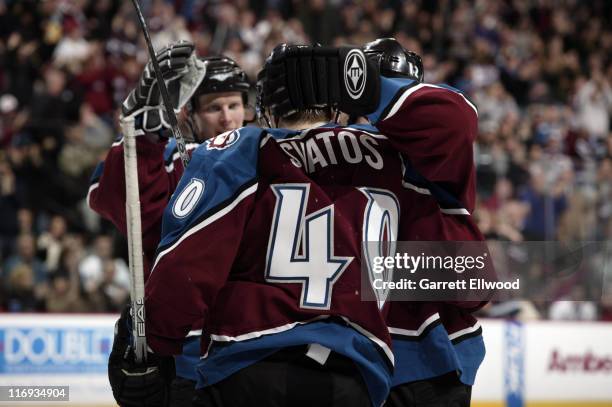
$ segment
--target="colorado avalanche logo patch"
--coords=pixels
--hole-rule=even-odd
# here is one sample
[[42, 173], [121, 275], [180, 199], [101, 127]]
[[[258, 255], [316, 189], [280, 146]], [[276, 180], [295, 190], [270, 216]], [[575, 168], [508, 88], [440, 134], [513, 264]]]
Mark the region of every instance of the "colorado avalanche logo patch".
[[232, 130], [234, 131], [229, 131], [221, 134], [206, 141], [206, 148], [209, 150], [223, 150], [231, 146], [237, 142], [240, 136], [239, 130]]

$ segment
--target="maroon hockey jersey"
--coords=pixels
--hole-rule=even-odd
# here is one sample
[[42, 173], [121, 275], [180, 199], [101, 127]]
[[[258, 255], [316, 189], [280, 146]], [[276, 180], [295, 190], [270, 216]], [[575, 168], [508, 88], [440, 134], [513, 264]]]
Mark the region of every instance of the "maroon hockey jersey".
[[[183, 168], [174, 139], [164, 139], [157, 143], [151, 142], [143, 136], [136, 137], [138, 171], [143, 241], [145, 280], [148, 276], [154, 259], [155, 252], [161, 237], [161, 222], [164, 209], [176, 187], [183, 172]], [[105, 160], [98, 164], [91, 178], [87, 200], [89, 207], [113, 223], [124, 236], [126, 235], [125, 180], [123, 142], [123, 137], [112, 144]], [[187, 150], [191, 153], [198, 144], [187, 144]]]

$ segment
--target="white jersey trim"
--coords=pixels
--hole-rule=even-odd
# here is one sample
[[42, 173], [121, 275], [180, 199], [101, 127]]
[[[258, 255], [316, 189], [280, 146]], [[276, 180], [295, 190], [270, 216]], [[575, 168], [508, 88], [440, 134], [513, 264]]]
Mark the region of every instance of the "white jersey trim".
[[[180, 157], [180, 153], [177, 151], [172, 155], [170, 164], [165, 166], [166, 173], [170, 173], [174, 171], [174, 162], [178, 160]], [[188, 143], [190, 144], [186, 144], [186, 150], [189, 151], [198, 147], [200, 145], [196, 143]]]
[[186, 337], [190, 337], [201, 336], [203, 331], [201, 329], [199, 330], [193, 330], [189, 332], [186, 336]]
[[[401, 154], [400, 155], [402, 174], [402, 187], [413, 190], [418, 193], [425, 195], [432, 195], [431, 191], [427, 188], [422, 188], [415, 185], [404, 180], [403, 179], [403, 175], [405, 172], [405, 166], [403, 158]], [[469, 211], [464, 208], [441, 208], [438, 203], [439, 210], [444, 214], [453, 215], [470, 215]]]
[[381, 120], [385, 120], [395, 115], [400, 109], [406, 99], [415, 92], [420, 89], [429, 87], [430, 88], [443, 89], [461, 96], [468, 106], [472, 108], [478, 117], [478, 112], [476, 108], [464, 95], [460, 93], [444, 87], [430, 84], [421, 83], [410, 88], [404, 91], [404, 92], [395, 103], [389, 113]]
[[314, 318], [309, 320], [303, 321], [294, 322], [279, 326], [260, 331], [255, 331], [235, 336], [222, 335], [218, 335], [212, 334], [210, 336], [213, 341], [222, 342], [238, 342], [258, 338], [267, 335], [275, 334], [287, 331], [299, 325], [303, 325], [320, 320], [326, 319], [330, 316], [324, 315]]
[[88, 192], [86, 198], [86, 202], [91, 209], [90, 198], [93, 191], [94, 190], [99, 187], [99, 182], [97, 182], [89, 186]]
[[429, 326], [433, 323], [440, 319], [439, 313], [435, 313], [429, 317], [421, 324], [417, 330], [410, 330], [399, 328], [392, 327], [388, 327], [388, 331], [392, 334], [397, 334], [397, 335], [417, 337], [421, 335], [425, 330]]
[[431, 195], [431, 193], [429, 189], [425, 188], [421, 188], [414, 185], [405, 181], [402, 181], [402, 184], [405, 188], [414, 190], [416, 192], [425, 195]]
[[[267, 335], [276, 334], [290, 330], [299, 325], [303, 325], [329, 318], [329, 315], [322, 315], [309, 320], [294, 322], [260, 331], [254, 331], [236, 336], [220, 335], [211, 334], [210, 336], [213, 341], [222, 342], [238, 342], [258, 338]], [[352, 328], [369, 339], [381, 348], [391, 363], [394, 365], [394, 358], [393, 353], [389, 346], [383, 341], [359, 325], [354, 323], [345, 317], [341, 318]], [[208, 352], [200, 358], [203, 359], [207, 357]]]
[[238, 195], [234, 201], [220, 210], [203, 220], [198, 224], [187, 230], [176, 242], [166, 249], [159, 253], [152, 268], [151, 273], [155, 272], [155, 268], [161, 258], [173, 250], [188, 237], [221, 218], [230, 212], [241, 202], [246, 198], [256, 192], [259, 183], [256, 183]]
[[440, 211], [445, 214], [454, 215], [470, 215], [469, 211], [463, 208], [451, 208], [443, 209], [445, 208], [440, 208]]
[[448, 335], [450, 340], [453, 340], [464, 335], [472, 333], [476, 331], [481, 328], [480, 322], [476, 320], [476, 323], [471, 327], [470, 327], [460, 330]]
[[272, 138], [268, 133], [265, 137], [264, 136], [260, 142], [259, 148], [260, 148], [264, 147], [267, 142]]
[[383, 351], [393, 366], [395, 366], [395, 359], [393, 353], [391, 349], [385, 342], [381, 340], [373, 334], [363, 328], [359, 325], [356, 324], [344, 317], [342, 317], [343, 320], [360, 333], [365, 336], [373, 342], [377, 344]]

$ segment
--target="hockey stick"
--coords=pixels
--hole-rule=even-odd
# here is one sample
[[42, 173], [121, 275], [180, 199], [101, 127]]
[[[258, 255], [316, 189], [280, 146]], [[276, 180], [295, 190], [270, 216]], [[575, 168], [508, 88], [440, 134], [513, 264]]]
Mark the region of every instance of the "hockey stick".
[[146, 361], [147, 350], [145, 330], [144, 285], [143, 256], [141, 226], [141, 213], [140, 209], [136, 146], [134, 117], [121, 117], [121, 127], [124, 138], [124, 161], [126, 192], [126, 217], [129, 261], [131, 305], [132, 313], [132, 325], [133, 345], [136, 361], [140, 363]]
[[189, 161], [189, 156], [187, 153], [185, 140], [180, 130], [176, 116], [170, 100], [169, 94], [166, 86], [159, 66], [146, 23], [143, 16], [138, 0], [131, 0], [138, 16], [153, 67], [157, 81], [160, 93], [172, 130], [173, 135], [176, 141], [178, 150], [183, 164], [183, 167], [186, 168]]
[[[134, 118], [121, 118], [121, 125], [124, 136], [124, 154], [126, 185], [126, 219], [128, 235], [129, 257], [129, 266], [131, 277], [131, 293], [134, 349], [136, 360], [139, 364], [146, 360], [147, 350], [145, 330], [144, 283], [142, 249], [141, 220], [138, 181]], [[188, 165], [189, 161], [184, 138], [180, 130], [176, 116], [159, 66], [146, 23], [143, 16], [138, 0], [131, 0], [136, 11], [145, 39], [162, 100], [166, 111], [184, 168]]]

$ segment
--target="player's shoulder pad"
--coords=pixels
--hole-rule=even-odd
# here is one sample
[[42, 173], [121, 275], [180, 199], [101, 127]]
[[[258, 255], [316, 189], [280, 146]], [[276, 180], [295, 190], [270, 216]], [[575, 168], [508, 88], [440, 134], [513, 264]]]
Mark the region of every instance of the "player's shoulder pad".
[[258, 157], [260, 139], [265, 132], [261, 129], [253, 127], [245, 127], [224, 133], [205, 141], [197, 148], [165, 210], [162, 225], [162, 240], [159, 247], [170, 245], [178, 239], [187, 231], [216, 215], [228, 212], [237, 202], [256, 190]]
[[388, 119], [394, 116], [405, 104], [414, 102], [420, 98], [427, 98], [428, 103], [435, 104], [436, 100], [460, 104], [468, 106], [477, 115], [478, 113], [475, 104], [468, 99], [461, 91], [446, 84], [438, 84], [420, 83], [406, 79], [390, 78], [382, 78], [383, 97], [377, 111], [367, 116], [370, 122], [376, 125], [380, 121]]

